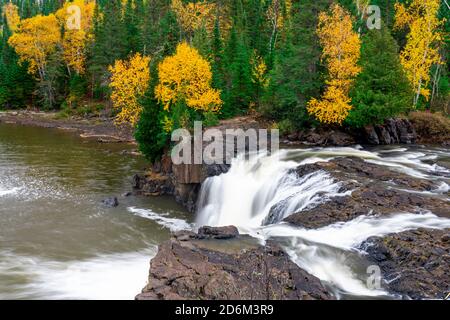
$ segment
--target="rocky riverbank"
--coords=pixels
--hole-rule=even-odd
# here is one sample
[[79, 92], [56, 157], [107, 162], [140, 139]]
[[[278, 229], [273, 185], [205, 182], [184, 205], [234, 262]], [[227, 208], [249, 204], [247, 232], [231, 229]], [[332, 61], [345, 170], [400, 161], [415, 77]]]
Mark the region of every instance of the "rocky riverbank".
[[[238, 235], [236, 229], [229, 227], [224, 230], [207, 228], [200, 230], [200, 234], [188, 233], [175, 234], [172, 240], [162, 245], [156, 258], [152, 261], [148, 285], [137, 299], [235, 299], [330, 299], [333, 295], [310, 275], [289, 261], [288, 255], [273, 242], [269, 242], [265, 248], [247, 237]], [[339, 196], [330, 198], [326, 201], [307, 208], [286, 218], [285, 222], [303, 229], [318, 229], [338, 223], [345, 223], [362, 216], [387, 217], [403, 213], [420, 214], [430, 212], [441, 217], [450, 218], [450, 191], [435, 179], [425, 179], [409, 175], [399, 170], [393, 170], [386, 166], [369, 162], [358, 157], [337, 157], [333, 160], [300, 165], [290, 171], [300, 179], [317, 172], [326, 172], [335, 182], [340, 184]], [[405, 299], [441, 299], [446, 297], [450, 288], [449, 270], [450, 264], [450, 230], [419, 229], [380, 237], [369, 238], [360, 247], [368, 264], [380, 266], [383, 278], [382, 287], [393, 296]], [[277, 224], [283, 219], [279, 210], [282, 206], [277, 203], [272, 208], [266, 219], [265, 224]], [[267, 288], [267, 278], [253, 276], [250, 270], [257, 270], [257, 274], [270, 274], [274, 279]], [[447, 170], [437, 170], [434, 175], [443, 179], [450, 178]], [[211, 283], [222, 283], [221, 291], [213, 291]], [[202, 178], [206, 180], [207, 172], [203, 172]], [[271, 269], [261, 271], [262, 266]], [[239, 292], [234, 288], [243, 288]]]
[[[289, 216], [286, 221], [295, 225], [307, 228], [320, 228], [335, 223], [349, 221], [361, 215], [387, 215], [405, 212], [430, 212], [450, 219], [450, 201], [431, 196], [427, 192], [438, 189], [440, 184], [430, 180], [420, 179], [412, 177], [403, 173], [393, 171], [382, 166], [366, 162], [358, 158], [338, 158], [329, 162], [319, 162], [298, 167], [295, 171], [300, 178], [308, 174], [322, 170], [327, 172], [337, 181], [341, 182], [343, 191], [353, 190], [348, 196], [332, 198], [316, 207], [304, 210], [299, 213]], [[270, 215], [272, 219], [268, 222], [273, 222], [277, 215], [277, 209], [275, 206]], [[450, 193], [445, 191], [446, 196], [450, 197]]]
[[235, 227], [223, 228], [201, 228], [198, 234], [191, 232], [184, 232], [176, 233], [171, 240], [162, 244], [157, 255], [151, 262], [150, 272], [148, 284], [135, 299], [142, 300], [177, 300], [181, 299], [198, 300], [326, 300], [334, 299], [321, 283], [319, 279], [307, 273], [292, 262], [284, 251], [274, 243], [269, 242], [266, 246], [258, 245], [256, 241], [246, 236], [240, 235]]
[[124, 126], [120, 127], [116, 126], [112, 118], [102, 117], [83, 118], [79, 117], [75, 117], [60, 119], [58, 113], [54, 112], [13, 111], [0, 111], [0, 123], [7, 123], [28, 126], [34, 126], [46, 128], [54, 128], [67, 131], [72, 131], [78, 133], [83, 138], [94, 139], [101, 143], [120, 143], [118, 142], [134, 143], [133, 131], [132, 128]]

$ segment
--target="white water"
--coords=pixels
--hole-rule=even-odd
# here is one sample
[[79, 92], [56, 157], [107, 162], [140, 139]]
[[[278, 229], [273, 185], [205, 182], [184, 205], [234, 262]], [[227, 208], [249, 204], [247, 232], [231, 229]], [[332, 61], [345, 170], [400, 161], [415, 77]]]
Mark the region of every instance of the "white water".
[[[420, 152], [410, 152], [405, 149], [394, 149], [377, 152], [364, 151], [359, 148], [329, 148], [325, 149], [284, 150], [272, 156], [260, 156], [247, 160], [241, 156], [235, 159], [229, 172], [220, 176], [211, 178], [204, 183], [200, 197], [197, 226], [207, 225], [218, 226], [235, 225], [244, 233], [257, 237], [264, 241], [271, 238], [277, 239], [284, 247], [294, 262], [329, 285], [339, 298], [342, 294], [360, 296], [387, 296], [386, 292], [381, 289], [369, 289], [366, 283], [367, 278], [366, 269], [361, 269], [361, 262], [364, 254], [358, 247], [370, 237], [381, 237], [389, 234], [422, 228], [441, 229], [450, 228], [450, 220], [438, 217], [429, 212], [420, 214], [401, 213], [388, 217], [361, 216], [352, 221], [339, 223], [315, 230], [308, 230], [279, 222], [291, 214], [297, 213], [327, 201], [332, 197], [348, 195], [352, 192], [341, 192], [341, 183], [332, 179], [326, 172], [320, 171], [301, 177], [291, 170], [300, 165], [322, 161], [329, 161], [333, 158], [346, 156], [359, 157], [369, 162], [384, 166], [389, 170], [396, 170], [418, 178], [436, 180], [447, 177], [450, 171], [436, 165], [427, 164], [423, 161], [438, 158], [433, 154], [427, 154]], [[442, 194], [448, 191], [448, 184], [442, 180], [434, 194]], [[350, 263], [359, 259], [359, 263]]]
[[19, 188], [5, 189], [0, 188], [0, 197], [14, 194], [18, 192], [19, 190]]
[[184, 219], [170, 218], [168, 214], [158, 214], [149, 209], [141, 209], [133, 207], [130, 207], [126, 209], [132, 213], [143, 218], [149, 219], [155, 222], [163, 227], [168, 229], [172, 232], [175, 232], [183, 230], [189, 230], [193, 228], [193, 225], [188, 223]]
[[0, 285], [0, 300], [9, 299], [46, 299], [59, 300], [63, 299], [102, 300], [132, 300], [147, 281], [149, 265], [149, 259], [155, 256], [157, 248], [155, 246], [144, 251], [132, 253], [101, 255], [87, 260], [62, 262], [33, 257], [20, 256], [6, 252], [0, 252], [0, 274], [12, 277], [25, 274], [34, 281], [26, 282], [22, 285], [8, 285], [8, 281]]

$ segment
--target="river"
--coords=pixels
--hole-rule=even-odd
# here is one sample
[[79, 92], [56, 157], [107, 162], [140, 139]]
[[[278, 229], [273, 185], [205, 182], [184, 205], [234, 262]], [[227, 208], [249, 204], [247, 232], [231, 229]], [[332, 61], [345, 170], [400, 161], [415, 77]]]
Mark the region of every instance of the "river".
[[[348, 195], [352, 190], [345, 190], [324, 171], [315, 172], [299, 178], [291, 171], [296, 167], [336, 158], [352, 156], [416, 178], [434, 181], [438, 188], [422, 193], [448, 201], [450, 179], [450, 153], [448, 149], [416, 146], [363, 149], [359, 147], [282, 150], [277, 155], [257, 157], [249, 160], [237, 158], [227, 174], [208, 179], [202, 188], [199, 201], [199, 211], [195, 218], [175, 203], [172, 198], [120, 197], [131, 189], [131, 176], [146, 166], [144, 159], [127, 154], [134, 146], [119, 144], [100, 144], [94, 141], [80, 139], [76, 134], [59, 130], [0, 124], [0, 299], [132, 299], [145, 284], [148, 273], [149, 261], [156, 253], [158, 244], [169, 238], [170, 232], [205, 225], [219, 226], [236, 225], [241, 232], [251, 234], [262, 242], [273, 238], [282, 245], [295, 263], [320, 279], [339, 298], [356, 297], [394, 298], [381, 289], [369, 289], [365, 281], [367, 266], [364, 255], [357, 247], [370, 237], [422, 228], [441, 229], [450, 228], [450, 220], [438, 217], [429, 211], [418, 215], [403, 211], [396, 216], [378, 217], [362, 216], [348, 222], [335, 224], [316, 229], [304, 229], [281, 222], [287, 216], [336, 197]], [[119, 196], [119, 208], [106, 208], [100, 201], [111, 196]]]
[[[145, 284], [148, 276], [149, 260], [156, 252], [157, 246], [160, 242], [169, 238], [170, 231], [188, 227], [189, 215], [170, 198], [122, 197], [124, 193], [131, 191], [131, 176], [146, 167], [144, 159], [123, 153], [134, 147], [122, 144], [100, 144], [95, 141], [80, 139], [77, 134], [53, 129], [0, 124], [0, 299], [133, 299]], [[120, 204], [118, 208], [108, 208], [102, 205], [102, 200], [112, 196], [118, 196]]]

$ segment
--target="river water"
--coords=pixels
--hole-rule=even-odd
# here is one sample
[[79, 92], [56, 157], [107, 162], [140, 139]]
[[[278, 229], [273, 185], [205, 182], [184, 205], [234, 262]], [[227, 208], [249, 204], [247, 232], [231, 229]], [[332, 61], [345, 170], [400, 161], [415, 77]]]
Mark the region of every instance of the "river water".
[[[255, 157], [251, 159], [236, 158], [228, 174], [208, 179], [202, 187], [196, 220], [170, 198], [120, 197], [130, 190], [131, 176], [145, 167], [145, 161], [141, 158], [123, 154], [134, 147], [120, 144], [103, 144], [81, 139], [75, 134], [54, 129], [47, 129], [0, 124], [0, 299], [133, 299], [144, 285], [148, 274], [149, 261], [156, 253], [158, 244], [169, 238], [170, 231], [195, 228], [202, 225], [236, 225], [240, 230], [264, 241], [274, 239], [282, 245], [295, 263], [319, 278], [340, 298], [351, 297], [393, 298], [381, 289], [367, 287], [367, 264], [362, 253], [356, 248], [368, 238], [422, 227], [437, 229], [450, 228], [450, 220], [437, 217], [429, 212], [418, 215], [405, 212], [386, 218], [365, 217], [315, 230], [308, 230], [281, 223], [284, 217], [314, 206], [333, 197], [347, 195], [349, 191], [341, 193], [340, 185], [325, 172], [319, 171], [301, 178], [292, 174], [290, 170], [302, 164], [331, 160], [336, 157], [355, 156], [376, 164], [422, 179], [434, 180], [439, 187], [429, 192], [428, 196], [448, 199], [450, 176], [450, 155], [449, 149], [416, 147], [391, 147], [366, 150], [359, 147], [291, 150], [281, 150], [277, 155]], [[119, 196], [120, 207], [111, 209], [103, 206], [100, 201], [111, 196]], [[280, 206], [276, 220], [268, 222], [267, 218], [273, 205]]]
[[[158, 243], [169, 238], [170, 231], [189, 227], [189, 215], [169, 198], [121, 197], [131, 188], [131, 176], [145, 167], [144, 159], [124, 154], [124, 150], [131, 150], [133, 146], [118, 144], [102, 144], [92, 141], [80, 139], [76, 134], [59, 130], [0, 124], [0, 299], [133, 299], [146, 283], [150, 258], [155, 254]], [[119, 196], [119, 208], [105, 208], [100, 201], [111, 196]]]

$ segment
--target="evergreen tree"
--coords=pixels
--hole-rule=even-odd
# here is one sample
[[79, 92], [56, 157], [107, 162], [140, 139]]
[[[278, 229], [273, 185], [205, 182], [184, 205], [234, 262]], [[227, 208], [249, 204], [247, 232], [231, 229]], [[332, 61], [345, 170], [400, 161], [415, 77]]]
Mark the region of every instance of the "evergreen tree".
[[11, 32], [8, 27], [5, 17], [3, 17], [2, 36], [0, 47], [0, 108], [23, 108], [31, 101], [35, 83], [32, 77], [27, 72], [28, 67], [25, 63], [21, 65], [18, 62], [18, 57], [13, 48], [9, 46], [8, 42]]
[[228, 117], [240, 114], [246, 111], [252, 102], [253, 92], [253, 85], [251, 79], [250, 51], [246, 45], [243, 34], [238, 34], [237, 28], [233, 27], [231, 31], [229, 41], [225, 52], [225, 58], [228, 68], [227, 83], [225, 87], [224, 98], [224, 106], [222, 109], [222, 114], [224, 117]]
[[363, 39], [362, 52], [360, 64], [364, 70], [358, 77], [354, 88], [351, 93], [353, 109], [351, 110], [346, 122], [349, 126], [360, 127], [370, 124], [382, 123], [386, 119], [408, 111], [412, 106], [411, 98], [412, 90], [401, 65], [398, 56], [398, 47], [386, 27], [381, 30], [371, 30]]
[[273, 70], [272, 69], [270, 84], [265, 97], [262, 112], [270, 118], [278, 121], [286, 119], [290, 122], [289, 127], [300, 128], [309, 125], [312, 121], [306, 110], [306, 104], [313, 97], [319, 96], [323, 83], [322, 75], [323, 69], [320, 59], [322, 53], [318, 37], [315, 31], [318, 21], [318, 13], [327, 10], [332, 1], [328, 0], [296, 2], [292, 5], [292, 27], [287, 30], [286, 40], [277, 53]]

